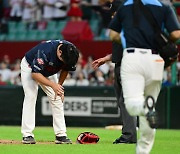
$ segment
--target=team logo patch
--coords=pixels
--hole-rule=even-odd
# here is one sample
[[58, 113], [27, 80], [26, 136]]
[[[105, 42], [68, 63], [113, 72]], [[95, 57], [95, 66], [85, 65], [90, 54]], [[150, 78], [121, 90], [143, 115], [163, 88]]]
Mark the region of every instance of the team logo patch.
[[44, 63], [44, 61], [40, 58], [37, 59], [38, 64], [43, 65]]
[[55, 64], [53, 62], [49, 62], [49, 65], [53, 66]]

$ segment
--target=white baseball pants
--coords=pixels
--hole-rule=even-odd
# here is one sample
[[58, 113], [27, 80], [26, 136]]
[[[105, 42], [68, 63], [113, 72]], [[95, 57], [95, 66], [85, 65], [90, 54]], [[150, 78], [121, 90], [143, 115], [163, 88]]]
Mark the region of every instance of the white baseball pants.
[[[62, 101], [60, 97], [58, 95], [55, 101], [54, 99], [55, 93], [51, 87], [43, 85], [39, 83], [32, 79], [31, 73], [31, 69], [25, 58], [23, 58], [21, 64], [21, 78], [25, 96], [24, 98], [22, 114], [22, 121], [21, 132], [23, 136], [23, 137], [32, 136], [34, 137], [33, 131], [35, 127], [35, 109], [38, 92], [38, 85], [40, 85], [43, 90], [47, 95], [52, 108], [53, 124], [54, 131], [56, 136], [67, 136], [66, 131], [66, 126], [64, 116], [64, 110]], [[58, 82], [57, 75], [56, 73], [55, 75], [48, 77], [49, 79], [50, 80], [57, 83]]]
[[[150, 127], [147, 120], [145, 115], [147, 114], [148, 110], [148, 109], [144, 107], [144, 102], [146, 97], [150, 95], [154, 97], [155, 101], [156, 101], [160, 91], [162, 78], [163, 78], [164, 62], [162, 58], [157, 54], [152, 54], [150, 49], [129, 48], [124, 50], [124, 52], [121, 67], [121, 74], [123, 93], [125, 101], [125, 105], [130, 115], [135, 116], [139, 116], [139, 123], [140, 137], [137, 144], [136, 149], [136, 153], [139, 154], [149, 154], [152, 148], [154, 141], [155, 133], [155, 129], [150, 128]], [[129, 50], [133, 51], [134, 49], [134, 52], [128, 52]]]

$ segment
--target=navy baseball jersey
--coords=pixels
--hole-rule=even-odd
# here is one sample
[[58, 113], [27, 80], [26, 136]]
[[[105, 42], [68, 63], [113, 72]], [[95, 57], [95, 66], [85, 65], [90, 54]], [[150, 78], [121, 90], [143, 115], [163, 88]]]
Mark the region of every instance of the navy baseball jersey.
[[32, 72], [35, 72], [40, 73], [44, 76], [47, 77], [55, 74], [61, 70], [71, 71], [75, 71], [74, 70], [70, 70], [70, 68], [60, 60], [57, 56], [57, 47], [58, 47], [60, 43], [73, 44], [67, 41], [63, 40], [48, 40], [50, 41], [46, 41], [39, 44], [30, 50], [25, 54], [25, 57], [31, 68], [32, 68]]
[[[134, 14], [132, 13], [133, 9], [133, 0], [125, 0], [120, 6], [116, 14], [112, 20], [109, 26], [109, 28], [115, 31], [120, 33], [121, 31], [121, 40], [123, 47], [124, 48], [135, 47], [139, 48], [152, 49], [156, 50], [157, 48], [155, 43], [154, 42], [154, 35], [155, 33], [153, 29], [145, 17], [142, 12], [140, 13], [138, 18], [140, 18], [138, 27], [134, 25]], [[162, 31], [165, 27], [169, 33], [170, 33], [175, 30], [179, 30], [180, 28], [179, 23], [173, 10], [171, 7], [162, 3], [157, 0], [142, 0], [143, 4], [147, 6], [150, 10], [157, 21], [159, 25], [162, 29]]]

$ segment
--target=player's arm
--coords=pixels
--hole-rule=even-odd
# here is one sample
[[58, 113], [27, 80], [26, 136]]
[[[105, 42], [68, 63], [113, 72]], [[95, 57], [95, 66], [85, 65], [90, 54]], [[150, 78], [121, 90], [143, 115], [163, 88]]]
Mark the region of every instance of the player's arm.
[[[68, 71], [62, 70], [60, 74], [58, 84], [62, 86], [62, 85], [64, 82], [68, 74]], [[64, 101], [64, 91], [61, 96], [62, 102]]]
[[59, 77], [59, 82], [57, 82], [61, 85], [62, 85], [68, 74], [68, 71], [62, 70]]
[[169, 6], [168, 7], [166, 13], [166, 18], [164, 23], [166, 28], [170, 35], [170, 39], [175, 42], [176, 41], [179, 39], [180, 39], [180, 25], [176, 14], [175, 13], [173, 8]]
[[49, 79], [42, 75], [43, 71], [45, 66], [48, 62], [47, 56], [45, 55], [44, 51], [40, 50], [38, 50], [37, 54], [36, 54], [34, 59], [31, 65], [32, 71], [32, 78], [38, 82], [47, 86], [49, 86], [54, 90], [55, 94], [55, 98], [56, 96], [56, 95], [60, 95], [60, 96], [64, 94], [64, 89], [60, 84], [56, 83], [53, 82], [49, 80]]
[[64, 88], [60, 85], [51, 81], [45, 77], [40, 73], [32, 73], [32, 78], [39, 83], [41, 83], [42, 84], [50, 87], [54, 90], [55, 94], [56, 95], [60, 95], [60, 96], [64, 94]]
[[92, 62], [92, 66], [95, 70], [96, 69], [105, 63], [112, 60], [112, 54], [110, 54], [106, 56], [98, 59]]
[[180, 30], [177, 30], [170, 33], [170, 39], [174, 41], [174, 42], [180, 39]]
[[120, 35], [121, 34], [111, 29], [110, 30], [109, 36], [112, 41], [119, 43], [121, 43]]
[[109, 38], [113, 41], [118, 43], [121, 44], [120, 31], [121, 33], [122, 28], [122, 24], [120, 19], [119, 12], [121, 9], [121, 7], [124, 5], [120, 5], [116, 13], [112, 19], [108, 27], [109, 27], [110, 32], [109, 33]]

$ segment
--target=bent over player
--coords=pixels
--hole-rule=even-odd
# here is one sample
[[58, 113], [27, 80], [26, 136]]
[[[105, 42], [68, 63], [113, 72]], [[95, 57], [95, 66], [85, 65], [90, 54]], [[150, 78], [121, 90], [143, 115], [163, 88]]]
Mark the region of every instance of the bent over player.
[[[54, 131], [56, 137], [55, 144], [72, 144], [71, 140], [67, 137], [66, 130], [66, 126], [64, 116], [63, 104], [64, 94], [64, 90], [62, 85], [69, 71], [76, 71], [76, 64], [78, 60], [79, 56], [79, 52], [77, 48], [71, 43], [67, 41], [63, 40], [49, 40], [51, 41], [46, 41], [39, 44], [26, 53], [21, 63], [21, 78], [25, 96], [23, 104], [22, 119], [22, 123], [21, 130], [23, 137], [22, 143], [27, 144], [36, 144], [34, 137], [33, 131], [35, 127], [35, 108], [38, 91], [38, 85], [40, 85], [42, 89], [47, 95], [52, 108], [53, 121], [53, 125]], [[60, 70], [60, 75], [58, 80], [57, 74]]]

